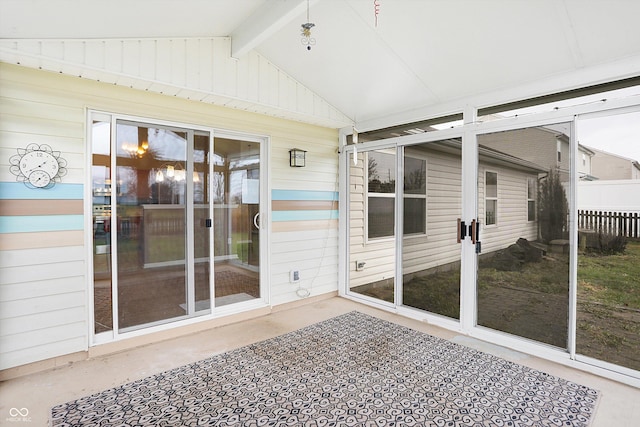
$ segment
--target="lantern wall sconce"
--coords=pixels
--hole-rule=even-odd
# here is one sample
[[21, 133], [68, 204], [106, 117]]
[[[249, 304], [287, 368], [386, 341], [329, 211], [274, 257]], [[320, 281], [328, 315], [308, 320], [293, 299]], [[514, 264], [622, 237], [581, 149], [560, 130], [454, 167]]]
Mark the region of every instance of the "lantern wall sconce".
[[307, 151], [295, 148], [289, 151], [290, 155], [290, 167], [305, 167], [305, 163], [306, 161], [305, 156], [306, 152]]

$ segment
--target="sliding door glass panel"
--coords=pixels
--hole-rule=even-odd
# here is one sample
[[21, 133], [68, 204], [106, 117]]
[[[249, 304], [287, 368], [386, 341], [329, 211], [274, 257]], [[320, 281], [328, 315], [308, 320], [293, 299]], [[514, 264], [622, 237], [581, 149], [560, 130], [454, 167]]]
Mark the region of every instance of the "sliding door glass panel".
[[210, 234], [212, 229], [210, 203], [210, 192], [211, 186], [209, 169], [210, 147], [210, 134], [206, 132], [195, 132], [194, 139], [194, 153], [193, 157], [194, 165], [193, 169], [194, 215], [193, 225], [194, 229], [194, 258], [195, 306], [195, 312], [210, 310], [210, 267], [211, 263], [210, 250]]
[[111, 208], [111, 165], [110, 146], [111, 142], [110, 121], [103, 121], [97, 120], [92, 122], [92, 211], [93, 237], [94, 311], [94, 333], [97, 334], [113, 330], [112, 290], [111, 269], [111, 225], [112, 221]]
[[215, 306], [221, 306], [260, 298], [260, 229], [259, 207], [260, 199], [260, 143], [233, 139], [214, 138], [214, 173], [211, 190], [214, 203], [214, 251], [215, 259], [214, 272]]
[[118, 269], [117, 273], [119, 326], [123, 330], [153, 323], [160, 323], [187, 314], [186, 226], [186, 174], [187, 132], [156, 126], [118, 122], [116, 134], [116, 172], [117, 242]]
[[578, 149], [578, 164], [579, 180], [577, 186], [578, 230], [578, 255], [577, 326], [576, 353], [640, 371], [640, 260], [640, 144], [640, 112], [636, 112], [589, 119], [578, 119], [577, 126], [580, 145]]
[[349, 291], [395, 304], [395, 292], [394, 287], [396, 247], [395, 241], [396, 163], [395, 150], [380, 150], [356, 154], [356, 163], [350, 158], [349, 187], [349, 243], [350, 260], [349, 265]]
[[402, 259], [403, 280], [402, 295], [403, 305], [452, 318], [459, 319], [460, 309], [460, 262], [461, 246], [457, 241], [457, 218], [461, 218], [461, 143], [459, 139], [437, 142], [404, 148], [403, 220]]
[[500, 331], [565, 349], [568, 345], [570, 243], [569, 239], [570, 161], [570, 123], [528, 128], [482, 135], [478, 136], [479, 151], [478, 178], [478, 216], [481, 228], [480, 236], [482, 252], [479, 256], [477, 278], [477, 324]]

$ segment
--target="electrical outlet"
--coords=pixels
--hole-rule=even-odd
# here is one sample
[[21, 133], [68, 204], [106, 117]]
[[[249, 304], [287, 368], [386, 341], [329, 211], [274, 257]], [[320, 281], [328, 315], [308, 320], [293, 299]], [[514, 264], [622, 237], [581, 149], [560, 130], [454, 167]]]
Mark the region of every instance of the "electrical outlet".
[[363, 271], [366, 264], [366, 262], [362, 261], [356, 261], [356, 271]]
[[300, 274], [299, 270], [291, 270], [290, 273], [290, 282], [292, 283], [296, 283], [300, 281]]

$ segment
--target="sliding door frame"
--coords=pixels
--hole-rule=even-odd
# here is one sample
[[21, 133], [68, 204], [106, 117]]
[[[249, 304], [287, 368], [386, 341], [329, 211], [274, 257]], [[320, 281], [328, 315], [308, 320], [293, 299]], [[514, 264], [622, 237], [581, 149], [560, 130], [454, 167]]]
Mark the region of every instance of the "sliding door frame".
[[[84, 192], [85, 198], [85, 231], [85, 243], [88, 250], [87, 274], [88, 280], [87, 298], [89, 310], [87, 314], [88, 324], [89, 347], [141, 336], [247, 311], [267, 307], [270, 303], [269, 264], [271, 225], [269, 212], [271, 188], [269, 170], [270, 148], [270, 137], [246, 132], [232, 131], [189, 123], [155, 119], [151, 117], [138, 116], [86, 109], [86, 183]], [[115, 151], [117, 121], [124, 121], [140, 124], [180, 129], [186, 132], [192, 137], [198, 132], [207, 132], [209, 136], [209, 150], [213, 153], [214, 138], [221, 137], [256, 142], [260, 144], [260, 200], [259, 204], [260, 222], [260, 297], [253, 300], [229, 305], [216, 308], [214, 304], [214, 228], [209, 227], [209, 291], [211, 304], [209, 310], [196, 311], [189, 303], [189, 298], [195, 300], [194, 288], [189, 294], [189, 286], [195, 286], [193, 270], [194, 256], [193, 249], [185, 254], [187, 266], [187, 280], [191, 281], [187, 288], [187, 299], [189, 310], [184, 316], [171, 320], [159, 322], [124, 332], [119, 330], [118, 319], [117, 264], [116, 256], [118, 243], [116, 238], [111, 238], [111, 275], [113, 328], [109, 331], [95, 334], [94, 275], [93, 259], [92, 176], [92, 152], [93, 142], [91, 125], [94, 119], [110, 123], [111, 177], [115, 177], [116, 156]], [[187, 219], [185, 237], [193, 247], [194, 230], [187, 226], [193, 219], [194, 207], [192, 199], [187, 201], [186, 211]], [[187, 165], [186, 174], [193, 173], [193, 137], [186, 154]], [[114, 196], [111, 200], [112, 220], [114, 224], [117, 213], [115, 209], [116, 201]], [[187, 180], [187, 194], [193, 194], [193, 183]], [[213, 198], [209, 197], [209, 212], [213, 219]], [[209, 176], [214, 173], [214, 163], [208, 160]]]

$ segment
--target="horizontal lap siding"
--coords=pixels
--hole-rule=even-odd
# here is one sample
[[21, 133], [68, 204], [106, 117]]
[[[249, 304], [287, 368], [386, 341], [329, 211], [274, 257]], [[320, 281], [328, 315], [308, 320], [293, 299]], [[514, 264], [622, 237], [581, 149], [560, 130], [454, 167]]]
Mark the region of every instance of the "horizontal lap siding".
[[[309, 295], [319, 295], [324, 293], [337, 291], [338, 269], [338, 231], [337, 227], [323, 230], [310, 230], [294, 232], [283, 232], [273, 233], [271, 245], [272, 250], [271, 267], [271, 300], [274, 305], [290, 301], [294, 297], [299, 298], [295, 292], [300, 288], [309, 291]], [[289, 273], [294, 269], [300, 271], [300, 281], [296, 283], [290, 283]]]
[[[427, 232], [425, 236], [406, 236], [403, 241], [403, 273], [407, 274], [459, 261], [461, 248], [457, 241], [457, 218], [461, 217], [462, 200], [461, 185], [461, 163], [459, 157], [425, 149], [427, 157]], [[498, 173], [498, 222], [497, 226], [481, 227], [482, 252], [489, 252], [507, 247], [521, 237], [535, 241], [537, 233], [537, 222], [528, 222], [527, 217], [527, 177], [537, 178], [537, 174], [519, 171], [501, 166], [488, 165], [481, 159], [478, 182], [480, 223], [484, 225], [484, 171], [489, 170]], [[350, 231], [350, 286], [354, 287], [393, 277], [395, 269], [395, 244], [393, 240], [367, 242], [365, 235], [365, 197], [363, 161], [359, 161], [357, 166], [350, 166]], [[355, 261], [367, 262], [363, 271], [355, 271]]]
[[461, 245], [456, 241], [457, 218], [461, 217], [461, 160], [459, 156], [448, 155], [437, 152], [428, 152], [427, 167], [427, 235], [404, 238], [403, 257], [403, 273], [408, 274], [446, 264], [460, 260]]
[[[279, 144], [273, 144], [271, 155], [272, 189], [272, 227], [270, 260], [271, 270], [270, 301], [274, 305], [300, 299], [306, 295], [311, 296], [338, 291], [338, 240], [337, 236], [338, 222], [338, 137], [336, 131], [312, 127], [316, 132], [300, 127], [281, 134]], [[293, 148], [305, 150], [306, 166], [301, 168], [292, 168], [289, 164], [289, 151]], [[290, 283], [289, 272], [294, 269], [300, 271], [300, 282]], [[298, 294], [297, 289], [305, 289]]]
[[[2, 141], [0, 154], [0, 253], [0, 369], [76, 352], [87, 349], [87, 311], [86, 258], [84, 247], [84, 215], [83, 202], [85, 109], [83, 104], [66, 95], [64, 87], [15, 76], [16, 69], [2, 67], [4, 80], [0, 84], [0, 137]], [[30, 143], [47, 144], [67, 161], [67, 174], [51, 189], [31, 189], [16, 180], [16, 176], [9, 171], [9, 159]]]
[[[395, 269], [395, 244], [393, 239], [376, 239], [368, 241], [366, 235], [366, 192], [365, 169], [367, 156], [359, 152], [356, 166], [349, 162], [349, 196], [350, 200], [349, 207], [349, 284], [351, 288], [370, 283], [393, 278]], [[364, 271], [356, 271], [356, 262], [365, 262]]]
[[[303, 285], [312, 285], [312, 295], [337, 291], [337, 158], [338, 132], [334, 130], [147, 92], [0, 63], [0, 233], [0, 369], [85, 350], [88, 346], [89, 293], [92, 288], [92, 279], [87, 276], [87, 266], [92, 262], [91, 251], [86, 248], [83, 199], [86, 171], [86, 108], [103, 111], [268, 136], [270, 140], [270, 187], [274, 192], [285, 191], [317, 192], [324, 197], [308, 203], [294, 198], [278, 203], [265, 212], [272, 238], [269, 260], [273, 273], [268, 279], [272, 305], [298, 300], [294, 286], [289, 283], [287, 266], [296, 265], [300, 268]], [[30, 190], [9, 171], [9, 158], [30, 143], [48, 144], [68, 161], [68, 174], [50, 190]], [[307, 168], [289, 168], [289, 151], [292, 147], [307, 150]], [[277, 222], [270, 217], [272, 208], [282, 213]]]
[[[521, 237], [532, 241], [537, 239], [537, 221], [528, 221], [527, 188], [527, 177], [537, 179], [537, 174], [528, 174], [501, 167], [488, 166], [480, 166], [478, 182], [483, 184], [479, 186], [479, 217], [483, 227], [480, 234], [483, 253], [487, 253], [505, 248], [514, 243]], [[484, 197], [484, 186], [485, 174], [487, 170], [498, 173], [498, 184], [497, 221], [496, 225], [484, 226], [484, 208], [485, 204]]]

